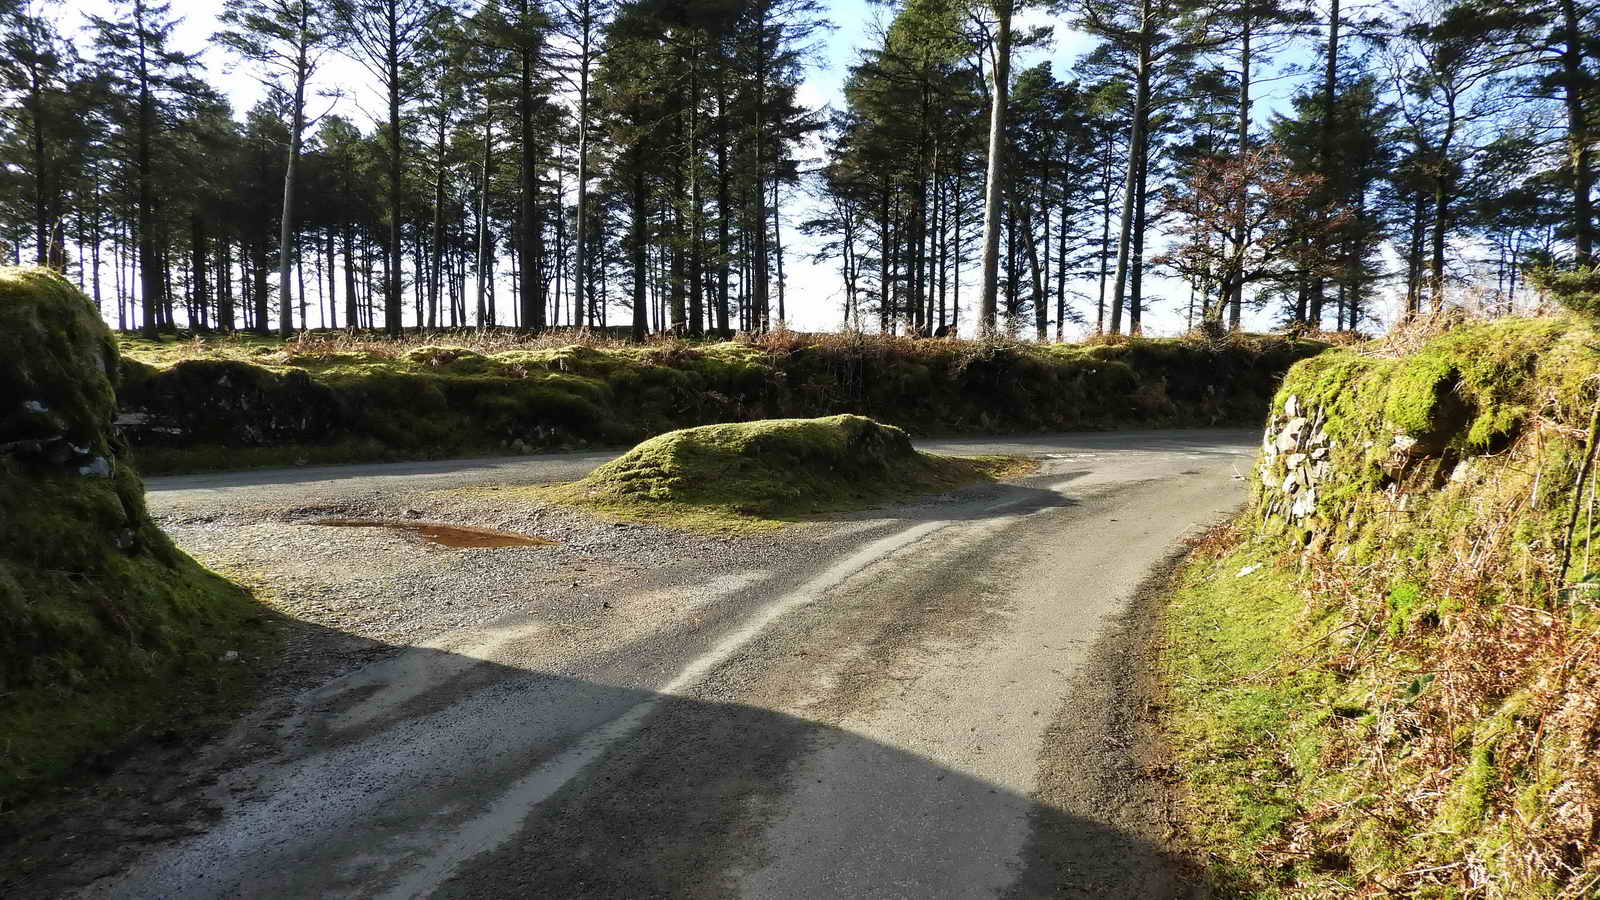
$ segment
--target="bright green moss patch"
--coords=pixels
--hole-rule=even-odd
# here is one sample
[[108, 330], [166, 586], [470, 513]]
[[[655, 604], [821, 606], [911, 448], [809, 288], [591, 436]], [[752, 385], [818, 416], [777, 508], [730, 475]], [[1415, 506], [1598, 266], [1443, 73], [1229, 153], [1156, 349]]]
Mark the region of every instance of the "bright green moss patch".
[[1032, 466], [1029, 461], [995, 457], [972, 459], [937, 456], [916, 451], [904, 431], [859, 416], [843, 415], [816, 419], [784, 419], [699, 427], [670, 432], [646, 441], [576, 483], [537, 489], [546, 498], [591, 508], [605, 514], [696, 529], [762, 530], [816, 514], [861, 508], [1021, 472]]
[[1340, 684], [1325, 672], [1305, 667], [1292, 651], [1314, 634], [1314, 623], [1306, 621], [1293, 577], [1246, 548], [1190, 564], [1183, 572], [1166, 613], [1163, 667], [1172, 702], [1168, 728], [1186, 790], [1181, 800], [1194, 848], [1203, 856], [1215, 884], [1235, 894], [1270, 896], [1274, 875], [1260, 869], [1256, 849], [1281, 839], [1288, 823], [1305, 810], [1307, 786], [1315, 783], [1321, 740], [1305, 717], [1308, 710], [1335, 710]]
[[89, 301], [60, 277], [43, 269], [0, 269], [0, 521], [0, 810], [55, 783], [83, 759], [111, 754], [133, 733], [147, 730], [201, 704], [223, 700], [245, 682], [242, 665], [220, 662], [229, 649], [242, 656], [256, 647], [261, 610], [245, 592], [205, 570], [172, 545], [146, 514], [141, 480], [126, 464], [125, 447], [111, 427], [115, 401], [110, 373], [117, 372], [116, 346]]

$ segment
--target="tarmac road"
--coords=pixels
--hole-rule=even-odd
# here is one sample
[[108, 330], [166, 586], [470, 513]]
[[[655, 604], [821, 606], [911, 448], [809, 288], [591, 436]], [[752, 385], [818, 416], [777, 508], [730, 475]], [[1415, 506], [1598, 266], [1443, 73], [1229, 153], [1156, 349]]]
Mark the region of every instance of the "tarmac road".
[[[739, 558], [685, 559], [653, 588], [676, 603], [651, 628], [600, 626], [580, 644], [555, 639], [554, 623], [521, 612], [416, 646], [303, 693], [277, 727], [282, 748], [235, 771], [215, 787], [217, 811], [206, 828], [145, 850], [131, 866], [88, 887], [93, 897], [960, 897], [1037, 896], [1156, 898], [1198, 896], [1163, 847], [1165, 807], [1144, 773], [1135, 694], [1150, 635], [1139, 588], [1189, 536], [1240, 505], [1257, 433], [1238, 431], [1164, 431], [919, 441], [921, 449], [958, 454], [1035, 454], [1045, 460], [1038, 476], [818, 526], [801, 551], [745, 567]], [[148, 479], [150, 508], [164, 518], [226, 514], [243, 507], [313, 507], [348, 496], [576, 478], [610, 453], [249, 472]]]

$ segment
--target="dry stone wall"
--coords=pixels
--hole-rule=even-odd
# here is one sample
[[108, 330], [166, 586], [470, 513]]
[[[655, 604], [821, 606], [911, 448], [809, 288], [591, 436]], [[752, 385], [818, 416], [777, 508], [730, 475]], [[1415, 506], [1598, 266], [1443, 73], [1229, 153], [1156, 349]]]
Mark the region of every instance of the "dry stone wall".
[[1280, 516], [1292, 522], [1305, 520], [1317, 513], [1319, 492], [1333, 474], [1331, 454], [1336, 444], [1326, 432], [1327, 417], [1323, 410], [1303, 404], [1297, 395], [1289, 395], [1281, 411], [1270, 418], [1266, 427], [1257, 469], [1264, 496], [1261, 507], [1264, 517]]

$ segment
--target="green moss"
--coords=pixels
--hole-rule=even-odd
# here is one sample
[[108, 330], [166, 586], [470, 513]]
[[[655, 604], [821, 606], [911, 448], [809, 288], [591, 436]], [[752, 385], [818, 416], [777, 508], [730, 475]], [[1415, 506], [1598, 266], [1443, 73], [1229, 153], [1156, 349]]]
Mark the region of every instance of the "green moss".
[[1468, 764], [1455, 781], [1449, 798], [1442, 811], [1440, 825], [1445, 832], [1458, 837], [1475, 832], [1483, 827], [1489, 808], [1490, 791], [1499, 781], [1492, 748], [1487, 746], [1475, 746], [1472, 752]]
[[1388, 396], [1383, 409], [1388, 422], [1398, 431], [1417, 435], [1431, 433], [1446, 423], [1441, 422], [1441, 408], [1454, 390], [1460, 376], [1447, 353], [1424, 353], [1408, 359], [1404, 365], [1392, 366], [1387, 378]]
[[1303, 786], [1314, 776], [1323, 745], [1319, 731], [1298, 719], [1302, 709], [1333, 708], [1339, 685], [1324, 672], [1299, 666], [1289, 651], [1317, 627], [1301, 620], [1302, 609], [1291, 577], [1246, 549], [1186, 569], [1166, 611], [1163, 668], [1173, 701], [1169, 724], [1180, 771], [1185, 772], [1187, 816], [1196, 844], [1207, 857], [1214, 879], [1235, 893], [1266, 890], [1270, 885], [1253, 866], [1255, 848], [1282, 837], [1286, 825], [1304, 808]]
[[857, 416], [844, 415], [824, 418], [772, 420], [682, 429], [649, 439], [574, 484], [538, 489], [547, 498], [589, 507], [609, 514], [699, 529], [732, 525], [741, 530], [761, 529], [815, 514], [864, 507], [929, 491], [943, 490], [1017, 470], [1025, 464], [1005, 458], [961, 459], [918, 453], [904, 431]]
[[1394, 585], [1388, 596], [1388, 606], [1391, 613], [1389, 628], [1390, 636], [1398, 636], [1404, 633], [1420, 613], [1423, 603], [1422, 588], [1414, 583], [1402, 581]]
[[[1597, 339], [1590, 326], [1572, 317], [1505, 319], [1457, 327], [1408, 355], [1393, 358], [1365, 347], [1335, 349], [1292, 366], [1271, 407], [1281, 417], [1289, 398], [1325, 419], [1323, 428], [1332, 440], [1330, 463], [1341, 477], [1320, 487], [1317, 519], [1338, 524], [1338, 543], [1365, 550], [1363, 505], [1398, 474], [1414, 481], [1448, 477], [1457, 459], [1504, 449], [1538, 409], [1566, 417], [1581, 407], [1584, 378], [1598, 367], [1586, 348]], [[1400, 435], [1416, 441], [1420, 460], [1398, 466], [1392, 447]], [[1286, 472], [1280, 466], [1264, 479], [1281, 483]]]
[[90, 303], [60, 276], [42, 269], [0, 269], [0, 402], [15, 404], [0, 413], [0, 615], [0, 808], [52, 784], [83, 758], [107, 752], [140, 727], [176, 715], [186, 697], [218, 694], [240, 680], [217, 660], [228, 648], [242, 652], [256, 643], [250, 629], [260, 610], [246, 593], [206, 571], [172, 545], [146, 514], [142, 482], [127, 464], [124, 445], [111, 426], [116, 407], [111, 374], [118, 371], [115, 344]]
[[316, 336], [289, 342], [246, 335], [183, 341], [124, 338], [124, 409], [148, 420], [127, 430], [136, 447], [165, 471], [181, 470], [184, 448], [195, 447], [193, 468], [215, 465], [214, 447], [244, 449], [257, 458], [266, 447], [309, 448], [322, 443], [382, 446], [382, 458], [418, 458], [631, 442], [675, 429], [707, 424], [854, 413], [867, 415], [917, 433], [1096, 429], [1124, 426], [1239, 425], [1257, 422], [1290, 363], [1323, 349], [1319, 344], [1268, 337], [1243, 337], [1221, 344], [1182, 340], [1136, 340], [1085, 347], [829, 336], [787, 345], [732, 341], [631, 346], [530, 347], [489, 352], [434, 342], [412, 345]]
[[[1550, 584], [1574, 498], [1599, 363], [1594, 326], [1576, 316], [1464, 323], [1401, 353], [1397, 342], [1334, 350], [1293, 366], [1272, 406], [1276, 424], [1287, 424], [1290, 400], [1307, 423], [1294, 465], [1309, 473], [1325, 457], [1328, 471], [1313, 474], [1318, 499], [1310, 515], [1288, 520], [1282, 489], [1290, 454], [1262, 454], [1253, 506], [1232, 556], [1192, 566], [1174, 605], [1168, 667], [1191, 676], [1174, 687], [1174, 742], [1195, 772], [1179, 767], [1192, 799], [1188, 828], [1211, 855], [1225, 894], [1327, 896], [1403, 891], [1406, 896], [1480, 896], [1487, 884], [1512, 897], [1566, 896], [1594, 866], [1592, 840], [1562, 829], [1559, 793], [1594, 780], [1573, 766], [1590, 738], [1562, 731], [1556, 718], [1594, 678], [1591, 661], [1564, 648], [1592, 646], [1597, 623], [1580, 591], [1557, 595]], [[1591, 517], [1579, 516], [1571, 580], [1589, 579], [1586, 550], [1600, 534]], [[1265, 566], [1244, 580], [1231, 574], [1251, 559]], [[1538, 848], [1557, 846], [1565, 856], [1556, 867]], [[1248, 590], [1257, 579], [1272, 595], [1252, 600]], [[1267, 612], [1258, 628], [1249, 613]]]

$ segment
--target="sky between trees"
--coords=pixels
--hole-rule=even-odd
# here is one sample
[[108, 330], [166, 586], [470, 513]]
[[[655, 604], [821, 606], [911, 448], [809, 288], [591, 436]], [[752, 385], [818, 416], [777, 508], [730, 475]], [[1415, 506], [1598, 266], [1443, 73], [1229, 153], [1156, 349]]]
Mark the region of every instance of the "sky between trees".
[[[1591, 37], [1561, 48], [1562, 13], [1593, 32], [1590, 4], [1418, 3], [1397, 7], [1343, 4], [1343, 35], [1330, 44], [1331, 5], [1252, 0], [1223, 4], [1077, 2], [1015, 9], [996, 218], [985, 226], [987, 143], [1001, 4], [930, 0], [898, 5], [769, 0], [469, 4], [440, 15], [424, 0], [360, 0], [348, 10], [306, 0], [246, 0], [199, 10], [100, 0], [58, 5], [32, 1], [7, 10], [8, 236], [13, 258], [45, 257], [93, 288], [113, 323], [288, 328], [355, 323], [589, 325], [650, 331], [772, 327], [780, 318], [800, 328], [971, 329], [982, 321], [982, 236], [997, 232], [997, 329], [1049, 339], [1109, 328], [1174, 333], [1207, 318], [1259, 327], [1291, 319], [1371, 329], [1387, 324], [1397, 304], [1467, 290], [1510, 305], [1521, 262], [1572, 248], [1560, 181], [1572, 179], [1571, 111], [1593, 105]], [[299, 104], [278, 47], [250, 55], [248, 14], [298, 11], [325, 15]], [[342, 26], [387, 7], [420, 14], [405, 58], [389, 69]], [[143, 34], [169, 55], [142, 102], [128, 40]], [[585, 9], [592, 51], [577, 54]], [[279, 156], [296, 162], [291, 197]], [[1140, 43], [1150, 52], [1140, 98]]]

